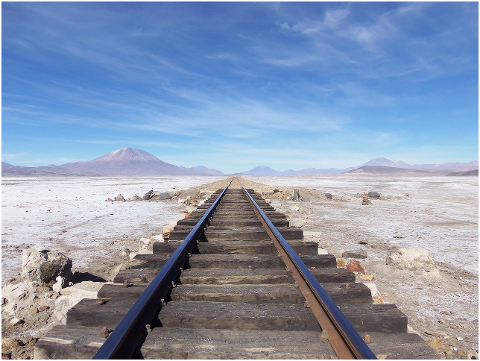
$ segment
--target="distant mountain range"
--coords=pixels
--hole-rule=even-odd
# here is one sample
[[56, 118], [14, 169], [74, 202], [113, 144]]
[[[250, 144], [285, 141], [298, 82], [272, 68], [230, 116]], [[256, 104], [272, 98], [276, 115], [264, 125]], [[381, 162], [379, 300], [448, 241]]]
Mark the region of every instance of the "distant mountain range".
[[467, 163], [454, 163], [432, 164], [417, 164], [411, 165], [402, 161], [393, 161], [389, 159], [385, 158], [375, 158], [366, 163], [361, 166], [385, 166], [389, 167], [406, 169], [427, 170], [431, 170], [453, 172], [464, 172], [472, 170], [478, 169], [478, 161], [474, 161]]
[[[28, 167], [16, 166], [2, 162], [2, 176], [220, 176], [225, 175], [221, 171], [200, 166], [189, 168], [181, 167], [164, 162], [152, 155], [139, 149], [129, 148], [122, 148], [104, 155], [91, 161], [69, 163], [58, 166], [54, 165], [35, 167]], [[272, 176], [301, 175], [328, 174], [356, 173], [410, 174], [465, 175], [478, 175], [478, 160], [467, 163], [421, 164], [411, 165], [402, 161], [393, 161], [386, 158], [375, 158], [360, 166], [341, 169], [330, 168], [326, 169], [320, 169], [312, 168], [295, 171], [296, 170], [277, 171], [267, 166], [258, 166], [245, 172], [237, 173], [239, 175]]]
[[347, 172], [356, 168], [352, 167], [343, 169], [328, 168], [330, 169], [318, 169], [314, 168], [304, 169], [296, 171], [291, 169], [281, 172], [273, 169], [267, 166], [258, 166], [252, 169], [238, 174], [250, 175], [263, 176], [285, 176], [304, 175], [327, 174], [339, 174]]
[[402, 161], [395, 161], [385, 158], [374, 158], [361, 166], [338, 169], [334, 168], [324, 169], [309, 168], [296, 171], [292, 170], [288, 170], [280, 172], [266, 166], [259, 166], [239, 174], [262, 176], [308, 175], [321, 174], [363, 173], [368, 173], [397, 174], [401, 173], [410, 174], [449, 174], [452, 172], [459, 173], [455, 175], [475, 175], [475, 169], [478, 175], [478, 161], [474, 161], [467, 163], [422, 164], [411, 165]]
[[129, 148], [122, 148], [104, 155], [91, 161], [70, 163], [65, 164], [58, 166], [52, 165], [45, 167], [25, 167], [15, 166], [2, 162], [2, 176], [110, 176], [192, 176], [223, 175], [223, 173], [217, 170], [209, 169], [203, 166], [190, 168], [180, 167], [164, 162], [152, 155], [139, 149]]

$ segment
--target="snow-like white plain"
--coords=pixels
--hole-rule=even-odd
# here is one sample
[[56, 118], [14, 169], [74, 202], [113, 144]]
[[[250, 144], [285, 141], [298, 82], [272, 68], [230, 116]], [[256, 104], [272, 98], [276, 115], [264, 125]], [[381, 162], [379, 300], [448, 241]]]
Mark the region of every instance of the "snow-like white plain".
[[108, 262], [109, 258], [118, 256], [124, 247], [135, 247], [135, 240], [161, 233], [164, 225], [174, 220], [181, 209], [177, 203], [172, 201], [152, 202], [110, 202], [106, 200], [121, 194], [127, 199], [135, 195], [142, 196], [151, 189], [157, 191], [180, 190], [218, 180], [218, 177], [166, 177], [144, 178], [89, 178], [85, 177], [73, 178], [45, 178], [2, 178], [2, 284], [10, 277], [21, 271], [22, 248], [34, 246], [61, 251], [72, 259], [74, 269], [83, 270], [95, 263]]
[[[330, 193], [344, 201], [345, 206], [329, 207], [329, 214], [325, 215], [339, 221], [339, 226], [344, 222], [356, 222], [363, 225], [362, 229], [366, 232], [372, 232], [388, 241], [391, 245], [399, 247], [417, 247], [427, 249], [436, 261], [448, 263], [470, 272], [478, 273], [478, 177], [396, 176], [374, 175], [337, 175], [331, 176], [286, 177], [245, 177], [256, 182], [282, 186], [294, 186], [320, 190]], [[361, 206], [357, 196], [370, 191], [381, 192], [382, 200], [372, 200], [375, 204], [371, 207]]]
[[[366, 272], [376, 277], [375, 283], [385, 302], [394, 303], [408, 316], [410, 325], [428, 341], [438, 338], [445, 339], [450, 349], [478, 351], [478, 177], [461, 177], [369, 175], [352, 175], [269, 177], [245, 176], [248, 180], [275, 186], [296, 187], [307, 197], [299, 202], [292, 201], [287, 194], [278, 193], [269, 200], [276, 209], [288, 215], [291, 223], [302, 227], [306, 240], [318, 242], [320, 246], [340, 259], [344, 250], [364, 248], [369, 257], [361, 262]], [[121, 253], [124, 248], [137, 249], [141, 238], [161, 234], [164, 226], [182, 217], [187, 207], [177, 199], [155, 202], [114, 202], [106, 200], [121, 194], [127, 199], [135, 195], [143, 196], [148, 190], [162, 191], [181, 190], [213, 182], [227, 177], [77, 178], [7, 178], [2, 178], [2, 284], [21, 270], [22, 248], [34, 246], [62, 251], [73, 260], [74, 271], [87, 272], [110, 280], [115, 266], [122, 262]], [[385, 264], [386, 256], [399, 247], [417, 247], [427, 249], [441, 271], [437, 274], [418, 274], [408, 271], [395, 269]], [[377, 190], [383, 196], [366, 207], [362, 205], [362, 193]], [[257, 185], [267, 200], [273, 187]], [[331, 200], [324, 196], [325, 191], [334, 195]]]

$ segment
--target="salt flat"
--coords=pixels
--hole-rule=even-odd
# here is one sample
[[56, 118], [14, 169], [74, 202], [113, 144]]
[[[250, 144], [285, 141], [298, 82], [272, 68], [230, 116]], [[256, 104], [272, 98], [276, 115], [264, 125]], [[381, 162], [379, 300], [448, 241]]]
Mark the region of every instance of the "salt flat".
[[[396, 247], [418, 247], [427, 249], [436, 261], [450, 264], [472, 273], [478, 272], [478, 177], [463, 177], [356, 175], [337, 175], [331, 176], [284, 177], [245, 177], [254, 181], [268, 184], [321, 190], [332, 194], [339, 202], [325, 202], [326, 209], [319, 215], [328, 223], [335, 223], [340, 232], [348, 227], [356, 228], [358, 233], [374, 234]], [[383, 196], [371, 206], [361, 206], [357, 196], [370, 191], [379, 191]], [[304, 224], [304, 228], [319, 221], [318, 213], [314, 211]], [[333, 235], [326, 232], [323, 237], [327, 239]]]
[[[341, 259], [343, 251], [355, 249], [365, 249], [369, 257], [360, 261], [366, 273], [375, 276], [374, 284], [380, 297], [387, 303], [395, 303], [408, 317], [410, 327], [417, 332], [441, 354], [448, 358], [465, 358], [468, 352], [478, 355], [478, 177], [437, 177], [365, 175], [338, 175], [333, 176], [285, 177], [248, 177], [249, 180], [279, 186], [298, 188], [305, 199], [299, 202], [287, 200], [278, 193], [268, 196], [276, 209], [289, 215], [291, 224], [302, 227], [306, 240], [319, 242], [319, 246]], [[400, 247], [426, 248], [434, 260], [439, 272], [416, 272], [401, 270], [386, 264], [386, 257]], [[382, 196], [379, 200], [372, 199], [372, 205], [362, 205], [362, 194], [369, 191], [379, 191]], [[323, 196], [324, 192], [332, 193], [332, 200]]]
[[[254, 188], [279, 211], [287, 214], [292, 224], [304, 229], [305, 239], [318, 242], [320, 246], [340, 259], [345, 250], [363, 248], [369, 256], [361, 261], [366, 273], [374, 275], [378, 292], [385, 302], [394, 303], [408, 316], [410, 326], [429, 342], [436, 342], [437, 350], [444, 347], [450, 358], [464, 357], [452, 349], [478, 352], [478, 177], [465, 177], [357, 175], [271, 177], [245, 176], [246, 186]], [[106, 200], [120, 194], [127, 198], [137, 195], [142, 196], [151, 189], [158, 191], [181, 190], [193, 187], [205, 189], [204, 185], [227, 177], [85, 178], [2, 178], [2, 283], [21, 270], [21, 248], [36, 246], [62, 251], [73, 260], [74, 271], [88, 272], [109, 279], [113, 267], [121, 261], [120, 254], [125, 247], [136, 250], [140, 238], [160, 234], [164, 225], [179, 218], [187, 207], [176, 199], [156, 202], [112, 202]], [[420, 274], [404, 270], [399, 270], [385, 264], [387, 255], [400, 247], [417, 247], [427, 249], [441, 272]], [[369, 191], [379, 191], [382, 196], [370, 205], [362, 206], [362, 194]], [[292, 188], [298, 188], [303, 199], [297, 203], [289, 199]], [[282, 192], [272, 193], [275, 187], [283, 188]], [[334, 199], [328, 199], [323, 195], [330, 192]]]
[[104, 272], [98, 276], [106, 276], [104, 267], [110, 264], [127, 246], [133, 250], [137, 246], [139, 238], [161, 233], [163, 226], [174, 219], [183, 209], [175, 202], [170, 201], [156, 202], [109, 202], [105, 200], [121, 194], [127, 199], [136, 194], [141, 197], [151, 189], [157, 191], [180, 190], [217, 180], [217, 177], [167, 177], [145, 178], [70, 178], [56, 177], [54, 178], [2, 178], [2, 284], [8, 278], [21, 271], [21, 248], [35, 246], [62, 251], [73, 260], [74, 270], [96, 272]]

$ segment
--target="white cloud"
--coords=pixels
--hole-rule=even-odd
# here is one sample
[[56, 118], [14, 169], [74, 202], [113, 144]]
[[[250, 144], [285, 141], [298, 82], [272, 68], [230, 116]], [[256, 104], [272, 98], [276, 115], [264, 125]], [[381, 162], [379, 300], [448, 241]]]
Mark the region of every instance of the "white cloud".
[[325, 16], [324, 23], [323, 21], [324, 26], [328, 28], [335, 29], [339, 27], [343, 21], [343, 20], [347, 18], [350, 12], [350, 11], [346, 9], [342, 9], [340, 10], [326, 11]]

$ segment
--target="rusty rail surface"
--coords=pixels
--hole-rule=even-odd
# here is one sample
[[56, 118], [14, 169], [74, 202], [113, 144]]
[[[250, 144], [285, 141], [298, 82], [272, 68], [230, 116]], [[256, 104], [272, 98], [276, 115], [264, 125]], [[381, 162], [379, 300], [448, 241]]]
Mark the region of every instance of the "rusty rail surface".
[[292, 275], [316, 318], [335, 352], [340, 359], [376, 359], [375, 355], [339, 309], [335, 303], [308, 268], [258, 205], [242, 184], [243, 190], [268, 234]]

